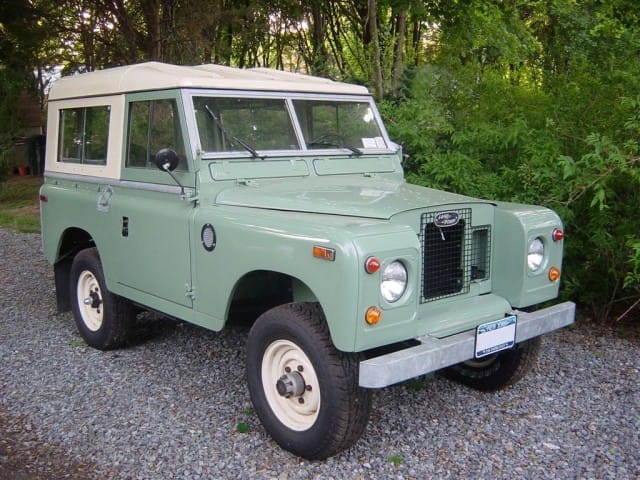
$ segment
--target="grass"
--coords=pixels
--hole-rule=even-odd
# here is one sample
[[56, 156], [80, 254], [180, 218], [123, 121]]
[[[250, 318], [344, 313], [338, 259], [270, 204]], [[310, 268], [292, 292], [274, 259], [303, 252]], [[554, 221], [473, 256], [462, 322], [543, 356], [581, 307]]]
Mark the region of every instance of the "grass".
[[243, 434], [249, 433], [250, 429], [249, 425], [248, 424], [244, 422], [241, 422], [237, 424], [237, 432]]
[[40, 233], [39, 198], [38, 190], [42, 182], [41, 177], [25, 176], [10, 176], [5, 183], [0, 184], [0, 227], [5, 228], [22, 233]]

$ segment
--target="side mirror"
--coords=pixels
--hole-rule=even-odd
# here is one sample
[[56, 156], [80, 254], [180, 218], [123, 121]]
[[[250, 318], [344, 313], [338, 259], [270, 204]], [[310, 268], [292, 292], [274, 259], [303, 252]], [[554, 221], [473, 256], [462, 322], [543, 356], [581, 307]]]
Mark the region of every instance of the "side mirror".
[[170, 172], [176, 169], [179, 163], [179, 158], [177, 153], [173, 150], [169, 148], [162, 148], [157, 152], [153, 161], [158, 168], [163, 171]]
[[153, 161], [159, 169], [169, 174], [180, 188], [182, 199], [186, 198], [184, 186], [181, 183], [172, 172], [176, 169], [179, 163], [179, 158], [177, 153], [173, 150], [169, 148], [161, 148], [156, 154]]

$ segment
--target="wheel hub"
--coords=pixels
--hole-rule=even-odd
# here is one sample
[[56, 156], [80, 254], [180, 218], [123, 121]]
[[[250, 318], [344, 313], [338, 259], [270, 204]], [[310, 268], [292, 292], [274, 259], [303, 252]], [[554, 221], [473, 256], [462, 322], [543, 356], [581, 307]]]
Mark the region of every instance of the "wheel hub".
[[86, 305], [92, 308], [96, 309], [100, 307], [102, 302], [101, 298], [97, 289], [96, 290], [89, 293], [89, 297], [86, 297], [83, 302]]
[[297, 370], [293, 372], [290, 372], [283, 375], [279, 378], [276, 384], [276, 388], [279, 395], [286, 398], [289, 398], [293, 396], [300, 396], [305, 392], [306, 386], [304, 378]]

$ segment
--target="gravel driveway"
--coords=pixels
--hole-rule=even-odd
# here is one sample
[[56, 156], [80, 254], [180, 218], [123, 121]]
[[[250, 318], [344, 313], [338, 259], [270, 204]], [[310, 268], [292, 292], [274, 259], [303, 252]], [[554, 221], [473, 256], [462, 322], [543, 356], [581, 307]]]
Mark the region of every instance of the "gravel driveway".
[[[133, 347], [104, 353], [86, 347], [78, 335], [70, 314], [56, 315], [52, 270], [42, 258], [39, 236], [0, 231], [0, 478], [28, 479], [85, 478], [153, 479], [232, 478], [299, 479], [308, 478], [404, 479], [445, 478], [576, 478], [613, 479], [640, 478], [640, 346], [638, 341], [568, 329], [545, 337], [538, 368], [514, 388], [494, 394], [482, 394], [437, 377], [374, 392], [372, 416], [364, 436], [352, 449], [323, 462], [307, 462], [283, 451], [267, 436], [253, 412], [244, 380], [244, 346], [247, 330], [231, 329], [217, 334], [184, 323], [148, 315], [141, 317], [137, 342]], [[238, 433], [238, 425], [248, 426], [248, 433]]]

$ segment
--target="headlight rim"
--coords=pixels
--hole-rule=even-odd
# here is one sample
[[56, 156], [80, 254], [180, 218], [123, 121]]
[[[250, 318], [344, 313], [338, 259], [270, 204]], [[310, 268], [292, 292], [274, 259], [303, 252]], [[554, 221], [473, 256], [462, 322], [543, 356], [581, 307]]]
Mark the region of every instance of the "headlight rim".
[[[399, 301], [406, 293], [408, 289], [408, 269], [404, 262], [399, 258], [388, 263], [381, 269], [380, 284], [380, 293], [383, 299], [389, 304], [393, 304]], [[401, 267], [401, 271], [400, 278], [388, 278], [394, 276], [397, 272], [394, 274], [389, 270], [397, 266]], [[398, 282], [401, 288], [388, 289], [390, 282]]]
[[528, 245], [526, 258], [527, 262], [527, 266], [530, 272], [535, 273], [540, 272], [545, 262], [545, 243], [543, 237], [539, 236], [536, 236], [529, 241]]

